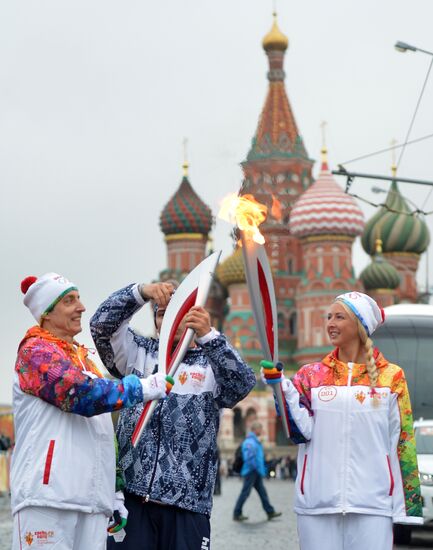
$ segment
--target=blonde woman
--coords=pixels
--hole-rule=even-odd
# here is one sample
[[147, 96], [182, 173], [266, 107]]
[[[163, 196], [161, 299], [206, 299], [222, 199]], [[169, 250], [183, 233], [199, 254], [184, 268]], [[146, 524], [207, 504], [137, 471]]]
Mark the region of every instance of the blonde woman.
[[[383, 311], [371, 297], [358, 292], [351, 292], [337, 297], [329, 309], [327, 321], [327, 332], [335, 349], [321, 361], [303, 366], [291, 380], [283, 379], [283, 386], [290, 422], [292, 440], [299, 445], [295, 503], [294, 508], [298, 518], [298, 531], [301, 550], [392, 550], [392, 523], [422, 524], [422, 512], [410, 400], [403, 370], [399, 366], [389, 363], [373, 345], [370, 337], [384, 319]], [[268, 383], [274, 383], [277, 369], [264, 368], [262, 372]]]

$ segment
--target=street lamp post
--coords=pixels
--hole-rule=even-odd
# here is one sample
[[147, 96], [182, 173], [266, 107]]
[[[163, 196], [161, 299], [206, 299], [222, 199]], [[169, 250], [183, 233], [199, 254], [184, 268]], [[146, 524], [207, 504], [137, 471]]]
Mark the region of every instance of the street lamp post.
[[398, 51], [402, 53], [406, 53], [404, 52], [409, 51], [417, 52], [417, 51], [433, 56], [433, 52], [419, 48], [401, 41], [397, 41], [394, 47]]

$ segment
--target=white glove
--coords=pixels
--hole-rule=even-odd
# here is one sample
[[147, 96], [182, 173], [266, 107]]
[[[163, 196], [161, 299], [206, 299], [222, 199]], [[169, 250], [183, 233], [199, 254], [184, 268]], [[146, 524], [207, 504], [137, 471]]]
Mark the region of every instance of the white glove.
[[142, 385], [143, 395], [143, 402], [148, 402], [146, 401], [161, 399], [166, 397], [166, 390], [167, 388], [165, 375], [162, 373], [157, 373], [140, 380]]
[[108, 525], [107, 531], [111, 534], [117, 533], [119, 531], [124, 528], [127, 522], [128, 515], [128, 511], [124, 504], [124, 495], [122, 491], [117, 491], [115, 494], [114, 506], [113, 515]]

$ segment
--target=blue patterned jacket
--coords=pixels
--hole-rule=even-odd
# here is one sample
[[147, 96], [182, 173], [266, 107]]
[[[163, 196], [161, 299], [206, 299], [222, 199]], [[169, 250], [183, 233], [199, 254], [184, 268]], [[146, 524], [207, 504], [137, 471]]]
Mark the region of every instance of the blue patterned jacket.
[[[131, 436], [143, 408], [142, 404], [121, 412], [117, 430], [119, 445], [119, 463], [125, 474], [125, 488], [128, 492], [160, 502], [204, 514], [210, 515], [217, 465], [217, 437], [221, 408], [232, 408], [250, 392], [256, 381], [253, 371], [230, 345], [224, 336], [215, 331], [211, 335], [198, 340], [200, 345], [188, 351], [175, 376], [175, 384], [167, 399], [159, 403], [136, 448], [131, 445]], [[131, 285], [116, 292], [103, 302], [92, 318], [90, 324], [93, 339], [103, 362], [112, 375], [121, 377], [132, 373], [144, 378], [152, 373], [157, 365], [158, 341], [138, 335], [129, 326], [129, 320], [145, 303], [138, 291], [137, 285]]]

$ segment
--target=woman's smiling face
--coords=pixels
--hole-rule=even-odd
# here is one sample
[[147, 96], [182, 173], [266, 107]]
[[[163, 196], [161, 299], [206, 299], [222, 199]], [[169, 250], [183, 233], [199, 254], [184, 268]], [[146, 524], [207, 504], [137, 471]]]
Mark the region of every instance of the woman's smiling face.
[[327, 327], [327, 332], [332, 345], [339, 347], [346, 345], [350, 342], [357, 340], [359, 340], [358, 325], [356, 321], [338, 301], [332, 304], [328, 312], [326, 329]]

